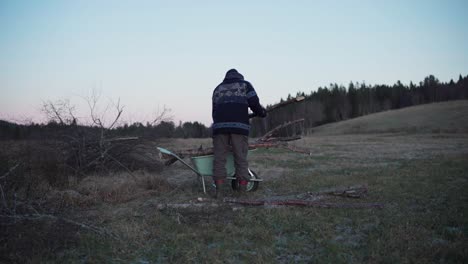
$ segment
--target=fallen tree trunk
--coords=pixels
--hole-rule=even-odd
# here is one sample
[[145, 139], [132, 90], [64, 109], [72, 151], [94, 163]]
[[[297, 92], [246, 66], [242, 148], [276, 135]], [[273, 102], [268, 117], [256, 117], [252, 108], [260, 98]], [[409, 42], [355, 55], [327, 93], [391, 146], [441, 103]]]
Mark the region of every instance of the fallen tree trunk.
[[356, 209], [365, 208], [373, 208], [382, 209], [384, 204], [374, 203], [338, 203], [324, 202], [301, 200], [245, 200], [229, 199], [225, 199], [225, 202], [230, 203], [239, 204], [249, 206], [302, 206], [322, 208], [352, 208]]
[[364, 209], [381, 209], [385, 206], [380, 203], [362, 203], [328, 202], [320, 201], [298, 200], [242, 200], [227, 198], [225, 198], [223, 202], [214, 202], [192, 203], [193, 202], [185, 203], [163, 203], [154, 205], [158, 210], [171, 209], [179, 209], [202, 210], [208, 208], [217, 208], [226, 206], [226, 204], [233, 204], [245, 206], [261, 206], [270, 207], [293, 206], [313, 207], [318, 208], [337, 208]]

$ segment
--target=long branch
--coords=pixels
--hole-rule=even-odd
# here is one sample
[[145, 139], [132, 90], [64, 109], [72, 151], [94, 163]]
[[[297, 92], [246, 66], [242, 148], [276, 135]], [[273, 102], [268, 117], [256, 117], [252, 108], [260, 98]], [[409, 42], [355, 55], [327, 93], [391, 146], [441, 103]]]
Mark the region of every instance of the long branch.
[[294, 120], [280, 125], [276, 127], [268, 132], [257, 141], [260, 142], [266, 141], [270, 138], [277, 132], [279, 131], [279, 130], [297, 123], [302, 122], [306, 119], [302, 118], [300, 119]]
[[299, 96], [294, 98], [293, 98], [276, 104], [272, 106], [268, 107], [267, 112], [268, 110], [268, 112], [273, 110], [287, 105], [293, 103], [299, 102], [304, 100], [306, 98], [303, 96]]

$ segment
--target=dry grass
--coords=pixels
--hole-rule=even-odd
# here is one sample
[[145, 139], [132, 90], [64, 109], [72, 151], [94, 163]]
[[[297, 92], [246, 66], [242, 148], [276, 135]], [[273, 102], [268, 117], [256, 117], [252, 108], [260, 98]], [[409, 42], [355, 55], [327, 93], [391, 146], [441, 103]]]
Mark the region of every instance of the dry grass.
[[[51, 188], [45, 198], [58, 213], [76, 221], [97, 226], [118, 236], [117, 240], [66, 223], [45, 221], [22, 221], [13, 225], [2, 226], [3, 237], [12, 241], [0, 251], [5, 260], [27, 262], [39, 261], [64, 262], [160, 262], [183, 263], [192, 262], [229, 263], [248, 262], [252, 263], [331, 262], [361, 263], [366, 262], [464, 262], [468, 257], [468, 252], [463, 249], [467, 238], [464, 232], [468, 225], [466, 218], [467, 209], [466, 204], [468, 141], [468, 134], [378, 134], [306, 137], [296, 144], [314, 149], [312, 157], [275, 149], [260, 149], [250, 155], [250, 164], [265, 180], [252, 198], [266, 198], [277, 195], [295, 194], [366, 183], [370, 194], [361, 202], [379, 202], [385, 205], [383, 210], [322, 209], [293, 207], [280, 209], [244, 208], [233, 210], [229, 207], [190, 209], [158, 209], [157, 205], [165, 202], [184, 203], [195, 200], [203, 195], [193, 173], [179, 164], [169, 167], [161, 174], [138, 172], [134, 176], [124, 173], [109, 175], [91, 175], [80, 181], [70, 183], [68, 189], [62, 190]], [[181, 139], [174, 145], [184, 149], [184, 143]], [[187, 147], [199, 144], [194, 140], [189, 140]], [[23, 235], [21, 239], [13, 236], [13, 232]], [[62, 239], [57, 231], [67, 234]]]

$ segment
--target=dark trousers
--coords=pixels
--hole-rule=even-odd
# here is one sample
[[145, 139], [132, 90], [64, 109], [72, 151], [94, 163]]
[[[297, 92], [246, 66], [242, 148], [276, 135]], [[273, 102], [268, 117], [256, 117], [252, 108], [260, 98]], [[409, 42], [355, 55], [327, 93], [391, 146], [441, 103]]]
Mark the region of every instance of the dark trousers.
[[214, 180], [225, 180], [226, 176], [226, 162], [227, 156], [230, 152], [232, 148], [233, 153], [235, 166], [236, 176], [239, 181], [246, 180], [248, 179], [248, 163], [247, 159], [248, 147], [248, 136], [236, 134], [219, 134], [213, 136], [214, 159], [213, 170], [213, 176]]

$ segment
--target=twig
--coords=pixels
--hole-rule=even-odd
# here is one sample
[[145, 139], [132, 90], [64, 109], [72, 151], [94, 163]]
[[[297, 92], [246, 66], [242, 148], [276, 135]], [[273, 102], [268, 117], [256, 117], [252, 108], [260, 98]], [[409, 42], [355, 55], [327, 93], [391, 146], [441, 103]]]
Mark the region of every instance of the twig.
[[19, 166], [21, 165], [21, 163], [17, 163], [16, 165], [9, 169], [9, 171], [7, 172], [2, 176], [0, 178], [1, 179], [5, 178]]
[[2, 198], [2, 202], [5, 209], [5, 210], [9, 211], [9, 210], [6, 200], [3, 189], [1, 183], [0, 186], [0, 190]]
[[137, 178], [131, 171], [129, 168], [122, 164], [122, 163], [112, 156], [108, 154], [107, 155], [107, 156], [117, 163], [117, 164], [123, 168], [132, 176], [135, 181]]

